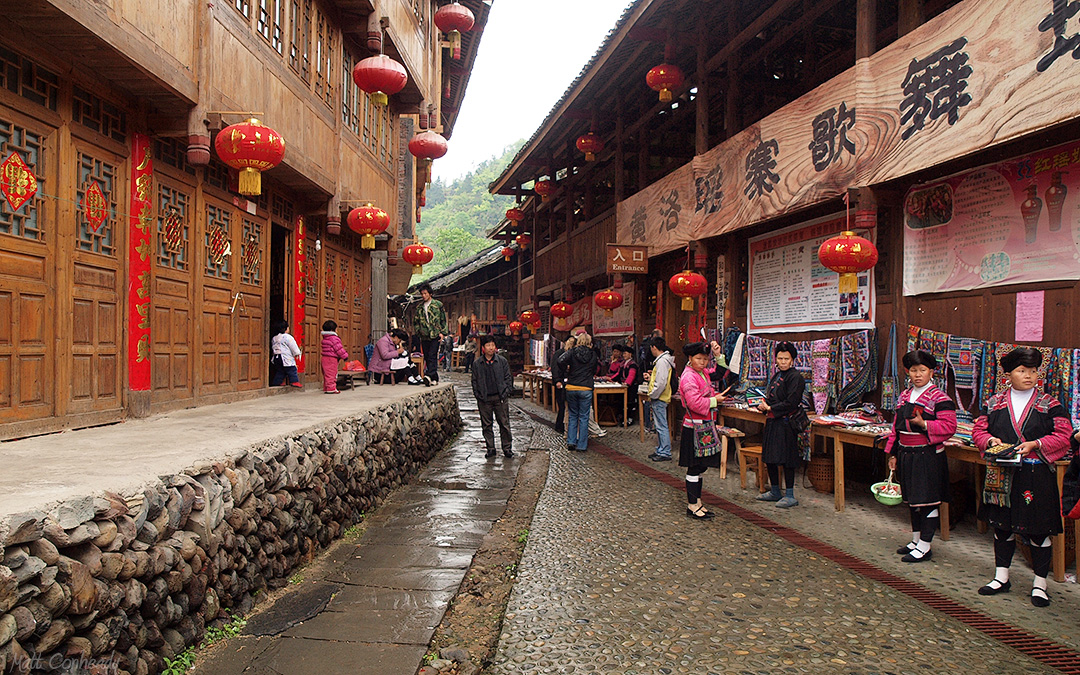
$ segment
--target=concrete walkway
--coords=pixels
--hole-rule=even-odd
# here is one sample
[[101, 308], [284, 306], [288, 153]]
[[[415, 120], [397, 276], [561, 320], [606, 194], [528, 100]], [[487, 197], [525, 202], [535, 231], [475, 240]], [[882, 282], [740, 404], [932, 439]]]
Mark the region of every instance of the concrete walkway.
[[320, 563], [310, 579], [306, 574], [299, 591], [284, 594], [274, 605], [252, 616], [242, 636], [230, 641], [210, 655], [197, 671], [208, 675], [317, 673], [321, 675], [415, 675], [434, 632], [483, 539], [504, 510], [525, 452], [530, 445], [534, 424], [511, 406], [516, 458], [485, 459], [477, 408], [467, 385], [457, 388], [464, 428], [460, 436], [428, 465], [416, 482], [395, 492], [365, 523], [361, 543], [339, 545]]
[[9, 515], [43, 508], [46, 504], [110, 490], [125, 496], [163, 475], [177, 473], [187, 467], [228, 457], [250, 446], [283, 435], [317, 428], [415, 394], [426, 389], [402, 384], [394, 386], [363, 386], [334, 395], [325, 395], [319, 390], [289, 391], [272, 396], [233, 403], [192, 408], [121, 423], [0, 443], [0, 523]]

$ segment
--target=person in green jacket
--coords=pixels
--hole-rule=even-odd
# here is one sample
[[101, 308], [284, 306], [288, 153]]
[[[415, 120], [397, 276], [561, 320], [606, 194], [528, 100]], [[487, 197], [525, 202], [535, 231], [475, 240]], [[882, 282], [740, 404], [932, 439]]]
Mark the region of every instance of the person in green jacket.
[[444, 336], [449, 332], [446, 313], [441, 302], [432, 298], [431, 286], [425, 283], [418, 288], [423, 301], [416, 311], [416, 331], [420, 338], [424, 361], [424, 376], [436, 384], [439, 380], [438, 362], [439, 345]]

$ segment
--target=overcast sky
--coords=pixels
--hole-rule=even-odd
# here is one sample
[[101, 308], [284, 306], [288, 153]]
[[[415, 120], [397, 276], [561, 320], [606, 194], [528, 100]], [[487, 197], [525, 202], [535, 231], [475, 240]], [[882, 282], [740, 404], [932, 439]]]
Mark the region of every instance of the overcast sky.
[[434, 176], [449, 181], [466, 173], [485, 160], [502, 154], [503, 149], [517, 140], [530, 137], [597, 49], [631, 0], [546, 0], [540, 3], [521, 0], [494, 0], [460, 113], [450, 140], [448, 154], [433, 163]]

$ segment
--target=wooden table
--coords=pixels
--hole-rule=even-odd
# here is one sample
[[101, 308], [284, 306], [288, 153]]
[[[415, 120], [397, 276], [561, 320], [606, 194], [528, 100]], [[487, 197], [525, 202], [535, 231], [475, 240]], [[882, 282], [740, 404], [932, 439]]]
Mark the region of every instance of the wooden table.
[[464, 346], [457, 346], [459, 347], [454, 347], [451, 353], [451, 369], [457, 369], [458, 367], [462, 367], [466, 352]]
[[[831, 439], [834, 467], [834, 506], [836, 511], [841, 512], [845, 509], [844, 465], [844, 450], [846, 445], [853, 445], [872, 449], [876, 447], [876, 435], [859, 431], [855, 428], [824, 425], [811, 423], [811, 447], [816, 446], [814, 438]], [[947, 528], [942, 528], [942, 538], [948, 540]], [[942, 512], [942, 523], [947, 522], [947, 513]], [[827, 444], [823, 439], [823, 444]]]
[[421, 380], [424, 376], [424, 358], [421, 354], [420, 356], [411, 356], [410, 360], [413, 364], [417, 365], [418, 371], [418, 376]]
[[[988, 463], [974, 446], [949, 442], [945, 444], [948, 457], [961, 462], [972, 464], [976, 466], [976, 514], [982, 502], [985, 468]], [[1066, 551], [1065, 537], [1064, 532], [1053, 537], [1052, 545], [1053, 557], [1053, 574], [1056, 581], [1063, 582], [1065, 577]], [[1064, 475], [1069, 463], [1066, 459], [1056, 463], [1056, 473], [1059, 495], [1062, 488]], [[1080, 520], [1071, 521], [1065, 520], [1064, 527], [1072, 526], [1077, 537], [1076, 541], [1080, 541]], [[977, 528], [979, 532], [986, 532], [988, 528], [984, 521], [977, 520]], [[947, 511], [942, 510], [942, 523], [947, 522]]]
[[[677, 394], [672, 394], [672, 397], [668, 404], [667, 411], [669, 434], [671, 436], [673, 448], [676, 435], [675, 432], [676, 404], [681, 403]], [[644, 412], [649, 398], [648, 393], [640, 390], [638, 394], [639, 412], [639, 438], [643, 443], [645, 439], [645, 416]]]
[[740, 408], [721, 405], [717, 409], [719, 415], [718, 422], [720, 425], [727, 426], [726, 419], [737, 419], [752, 422], [757, 424], [764, 425], [766, 418], [766, 414], [754, 408]]
[[[600, 424], [598, 416], [598, 397], [604, 395], [621, 395], [622, 399], [623, 421], [621, 426], [627, 427], [628, 388], [625, 384], [621, 384], [609, 382], [595, 382], [593, 389], [593, 415], [598, 424]], [[612, 426], [610, 423], [606, 426]]]

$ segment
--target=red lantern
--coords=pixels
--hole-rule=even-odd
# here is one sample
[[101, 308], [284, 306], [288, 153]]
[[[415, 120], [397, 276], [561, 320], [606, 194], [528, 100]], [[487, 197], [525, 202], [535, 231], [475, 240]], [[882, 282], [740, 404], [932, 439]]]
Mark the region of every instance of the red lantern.
[[352, 231], [361, 235], [361, 248], [370, 250], [375, 248], [375, 236], [385, 231], [390, 226], [390, 217], [384, 210], [369, 203], [363, 206], [352, 209], [347, 216], [347, 224]]
[[528, 233], [523, 233], [518, 235], [515, 239], [515, 241], [522, 250], [527, 250], [528, 245], [531, 243], [531, 237]]
[[272, 129], [261, 124], [259, 120], [252, 118], [244, 122], [228, 126], [218, 133], [215, 142], [215, 148], [220, 159], [230, 167], [239, 170], [238, 187], [240, 194], [250, 196], [261, 194], [261, 172], [275, 167], [284, 159], [285, 145], [282, 136]]
[[694, 311], [694, 298], [705, 294], [707, 289], [707, 283], [704, 276], [690, 270], [686, 270], [672, 277], [669, 281], [669, 288], [676, 295], [682, 297], [681, 309], [685, 311]]
[[431, 130], [427, 130], [417, 134], [410, 140], [408, 147], [411, 154], [418, 159], [417, 172], [424, 175], [418, 177], [418, 181], [424, 183], [430, 182], [430, 165], [433, 160], [440, 158], [448, 152], [448, 145], [446, 139], [439, 134]]
[[526, 310], [520, 314], [519, 318], [521, 322], [531, 327], [534, 331], [539, 328], [541, 322], [541, 318], [539, 314], [532, 310]]
[[501, 253], [505, 261], [509, 262], [514, 253], [514, 249], [513, 249], [508, 246], [502, 249]]
[[684, 82], [684, 76], [681, 70], [675, 64], [663, 63], [649, 70], [646, 76], [647, 85], [655, 91], [659, 92], [659, 101], [664, 102], [670, 102], [673, 97], [672, 91], [682, 86]]
[[547, 202], [549, 197], [554, 191], [554, 186], [552, 181], [548, 179], [542, 179], [536, 181], [534, 185], [534, 191], [541, 196], [543, 202]]
[[405, 247], [402, 257], [405, 261], [413, 266], [413, 274], [421, 274], [423, 265], [431, 262], [435, 253], [430, 247], [418, 242]]
[[506, 219], [515, 223], [521, 223], [525, 218], [525, 214], [520, 208], [512, 207], [506, 211], [505, 215]]
[[385, 106], [388, 102], [388, 95], [396, 94], [403, 89], [408, 80], [408, 76], [404, 66], [382, 53], [359, 61], [354, 67], [352, 73], [353, 80], [358, 87], [371, 95], [372, 101], [377, 105]]
[[461, 58], [461, 32], [467, 32], [472, 29], [475, 19], [473, 13], [467, 8], [456, 2], [438, 8], [434, 16], [434, 21], [439, 30], [448, 34], [451, 47], [451, 58], [457, 60]]
[[878, 252], [873, 242], [850, 231], [843, 232], [823, 242], [819, 248], [818, 257], [823, 266], [840, 274], [839, 285], [839, 293], [853, 293], [858, 291], [857, 273], [870, 269], [878, 262]]
[[523, 328], [523, 324], [519, 321], [511, 321], [508, 326], [509, 330], [513, 333], [519, 333]]
[[603, 151], [605, 145], [598, 135], [591, 131], [577, 138], [576, 145], [578, 150], [584, 152], [586, 161], [595, 161], [596, 155]]
[[622, 294], [616, 291], [608, 289], [603, 291], [597, 292], [594, 297], [595, 304], [605, 310], [605, 316], [612, 316], [613, 310], [623, 305], [623, 298]]
[[552, 305], [550, 309], [551, 315], [557, 318], [564, 319], [570, 317], [573, 313], [573, 307], [567, 303], [559, 301]]

